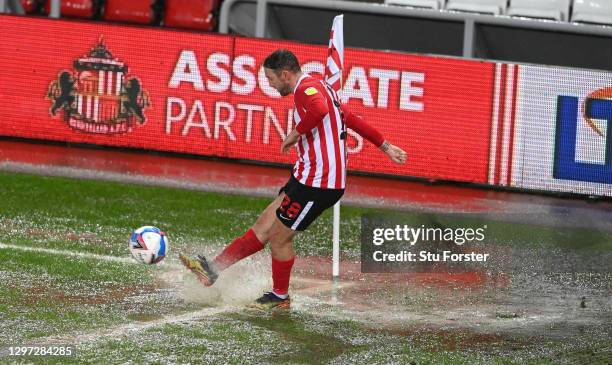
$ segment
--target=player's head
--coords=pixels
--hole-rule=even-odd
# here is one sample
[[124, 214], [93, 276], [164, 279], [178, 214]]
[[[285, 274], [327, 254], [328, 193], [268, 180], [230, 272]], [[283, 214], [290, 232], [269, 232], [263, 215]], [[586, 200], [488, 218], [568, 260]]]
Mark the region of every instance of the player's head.
[[295, 77], [301, 70], [297, 57], [290, 51], [285, 49], [278, 49], [267, 57], [264, 62], [264, 68], [265, 74], [268, 79], [271, 86], [273, 87], [283, 96], [290, 94], [293, 90]]

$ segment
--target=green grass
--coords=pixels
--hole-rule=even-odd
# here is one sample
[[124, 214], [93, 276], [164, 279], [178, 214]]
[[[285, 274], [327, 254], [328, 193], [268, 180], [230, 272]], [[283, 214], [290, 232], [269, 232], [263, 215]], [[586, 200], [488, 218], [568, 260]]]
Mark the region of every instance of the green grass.
[[[269, 203], [269, 199], [189, 191], [159, 187], [148, 187], [116, 183], [0, 173], [0, 201], [4, 202], [0, 208], [0, 241], [121, 256], [125, 255], [127, 243], [131, 229], [144, 225], [154, 225], [163, 229], [169, 236], [173, 247], [194, 246], [211, 246], [220, 247], [245, 231]], [[331, 251], [328, 238], [331, 234], [331, 212], [328, 211], [306, 232], [297, 239], [295, 246], [299, 255], [330, 255]], [[377, 210], [352, 207], [343, 209], [341, 231], [343, 242], [348, 251], [357, 252], [359, 245], [359, 219], [364, 212], [377, 212]]]
[[152, 281], [151, 269], [142, 265], [128, 265], [82, 258], [72, 258], [43, 253], [24, 252], [6, 249], [0, 251], [0, 272], [4, 280], [0, 281], [0, 309], [2, 321], [0, 321], [0, 343], [22, 341], [64, 333], [77, 330], [88, 330], [124, 322], [129, 312], [122, 302], [124, 292], [138, 292], [138, 288], [145, 287]]
[[[412, 334], [398, 334], [374, 329], [348, 320], [332, 320], [312, 315], [288, 313], [264, 314], [253, 312], [235, 312], [222, 316], [216, 316], [188, 323], [169, 324], [152, 328], [119, 338], [106, 339], [96, 343], [80, 347], [77, 358], [63, 358], [56, 363], [77, 364], [123, 363], [127, 362], [153, 364], [173, 363], [214, 364], [392, 364], [471, 365], [477, 364], [498, 365], [515, 365], [519, 364], [546, 365], [558, 364], [558, 361], [530, 355], [522, 350], [499, 350], [488, 344], [488, 354], [468, 348], [459, 350], [448, 349], [449, 334], [441, 341], [438, 334], [433, 334], [426, 331]], [[581, 354], [559, 351], [560, 358], [585, 359], [590, 350], [586, 348]], [[553, 348], [562, 348], [557, 344], [548, 344]], [[592, 344], [594, 349], [600, 344]]]
[[[169, 235], [173, 248], [189, 246], [221, 247], [246, 230], [269, 203], [271, 199], [188, 191], [170, 188], [143, 186], [95, 181], [4, 173], [0, 172], [0, 241], [21, 244], [120, 256], [124, 256], [130, 230], [143, 225], [154, 225], [163, 229]], [[384, 216], [392, 215], [394, 221], [419, 227], [422, 223], [454, 227], [461, 224], [477, 227], [484, 223], [490, 225], [486, 234], [497, 242], [515, 245], [536, 244], [559, 247], [576, 247], [609, 250], [612, 246], [612, 234], [583, 229], [542, 227], [526, 224], [497, 222], [470, 216], [446, 216], [409, 212], [393, 212], [377, 209], [342, 206], [341, 231], [343, 254], [355, 257], [359, 255], [361, 217], [365, 215]], [[299, 234], [294, 245], [299, 256], [331, 256], [331, 210], [327, 210], [305, 233]]]
[[[561, 341], [539, 342], [535, 340], [499, 338], [483, 341], [469, 329], [440, 331], [423, 323], [407, 322], [396, 328], [388, 328], [346, 314], [340, 309], [322, 304], [309, 309], [273, 314], [254, 312], [237, 309], [192, 321], [164, 324], [120, 336], [108, 336], [79, 345], [76, 357], [56, 359], [23, 358], [17, 362], [95, 364], [115, 363], [160, 364], [168, 363], [245, 364], [376, 364], [389, 363], [412, 364], [556, 364], [563, 359], [604, 364], [609, 359], [604, 352], [612, 343], [602, 332], [585, 332], [583, 340], [567, 345]], [[124, 257], [128, 256], [127, 241], [131, 230], [142, 225], [157, 225], [170, 236], [172, 255], [178, 250], [217, 249], [248, 228], [271, 199], [188, 191], [176, 189], [18, 174], [0, 173], [0, 243]], [[200, 309], [199, 305], [172, 293], [178, 289], [160, 279], [158, 267], [33, 251], [0, 248], [0, 344], [35, 343], [48, 337], [71, 338], [81, 333], [94, 333], [125, 324], [147, 323], [163, 316], [184, 313]], [[497, 240], [527, 246], [536, 242], [569, 247], [587, 239], [594, 249], [609, 249], [609, 235], [581, 229], [561, 229], [488, 221]], [[386, 293], [375, 291], [363, 294], [363, 301], [427, 314], [441, 306], [452, 306], [464, 299], [468, 305], [479, 305], [479, 292], [448, 290]], [[419, 225], [433, 219], [439, 224], [449, 226], [468, 222], [473, 225], [481, 221], [384, 210], [343, 206], [341, 232], [344, 254], [356, 258], [360, 251], [360, 221], [363, 214], [391, 215], [407, 224]], [[331, 255], [331, 214], [329, 210], [296, 240], [296, 250], [299, 256]], [[499, 310], [498, 319], [510, 322], [524, 319], [512, 313]], [[5, 358], [0, 358], [0, 363], [13, 362]]]
[[115, 283], [130, 284], [143, 284], [149, 281], [151, 277], [151, 272], [149, 268], [143, 265], [131, 265], [102, 261], [91, 258], [84, 258], [74, 259], [70, 257], [58, 257], [58, 255], [39, 252], [35, 253], [11, 250], [0, 250], [0, 259], [3, 271], [26, 272], [38, 277], [49, 276], [67, 281], [73, 280], [94, 283], [103, 282], [111, 284]]

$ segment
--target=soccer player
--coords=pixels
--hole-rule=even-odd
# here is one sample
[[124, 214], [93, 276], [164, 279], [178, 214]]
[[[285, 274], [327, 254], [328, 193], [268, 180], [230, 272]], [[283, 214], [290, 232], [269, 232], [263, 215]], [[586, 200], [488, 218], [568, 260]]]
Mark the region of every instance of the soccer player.
[[350, 128], [376, 146], [394, 162], [402, 164], [406, 162], [406, 153], [400, 148], [386, 141], [380, 133], [342, 105], [333, 89], [325, 82], [302, 72], [296, 56], [288, 50], [279, 49], [268, 56], [264, 62], [264, 70], [269, 83], [283, 96], [294, 94], [296, 128], [290, 132], [281, 145], [281, 153], [288, 153], [293, 146], [297, 146], [298, 158], [288, 182], [281, 188], [278, 196], [264, 210], [250, 229], [242, 236], [235, 239], [210, 263], [202, 254], [192, 259], [181, 253], [180, 258], [183, 264], [194, 273], [205, 286], [213, 285], [221, 272], [237, 262], [263, 249], [265, 244], [269, 242], [272, 258], [272, 270], [273, 288], [249, 306], [263, 309], [276, 308], [288, 308], [290, 304], [288, 292], [290, 276], [295, 257], [292, 243], [297, 232], [305, 230], [321, 213], [338, 202], [344, 193], [346, 176], [346, 127]]

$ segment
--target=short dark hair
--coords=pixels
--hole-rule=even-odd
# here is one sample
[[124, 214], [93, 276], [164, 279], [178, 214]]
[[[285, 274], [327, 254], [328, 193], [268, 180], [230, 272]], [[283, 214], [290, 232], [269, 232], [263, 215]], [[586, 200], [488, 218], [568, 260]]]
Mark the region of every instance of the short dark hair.
[[278, 49], [271, 54], [265, 59], [264, 63], [264, 67], [272, 70], [278, 72], [283, 70], [287, 70], [293, 72], [297, 72], [301, 71], [301, 69], [297, 58], [291, 51], [284, 49]]

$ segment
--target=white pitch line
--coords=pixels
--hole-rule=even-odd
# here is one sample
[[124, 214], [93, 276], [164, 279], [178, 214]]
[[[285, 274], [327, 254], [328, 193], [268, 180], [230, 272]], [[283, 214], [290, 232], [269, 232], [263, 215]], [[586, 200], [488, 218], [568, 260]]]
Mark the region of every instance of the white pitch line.
[[38, 252], [59, 255], [70, 256], [91, 259], [123, 263], [132, 264], [137, 264], [139, 263], [129, 257], [120, 257], [107, 255], [103, 255], [83, 252], [64, 250], [53, 249], [40, 247], [26, 246], [10, 244], [0, 243], [0, 249], [12, 249], [16, 250], [34, 252]]
[[[188, 322], [222, 313], [245, 308], [239, 307], [226, 306], [224, 307], [212, 307], [177, 315], [163, 317], [157, 320], [144, 322], [134, 322], [97, 330], [64, 336], [53, 336], [41, 338], [37, 340], [41, 343], [50, 344], [63, 343], [80, 344], [98, 341], [105, 338], [118, 338], [131, 333], [169, 324], [181, 322]], [[31, 252], [36, 252], [114, 262], [130, 264], [141, 264], [128, 257], [121, 257], [65, 250], [52, 249], [39, 247], [0, 243], [0, 249], [10, 249]], [[336, 285], [336, 289], [350, 287], [356, 283], [343, 283], [339, 285], [330, 282], [322, 279], [317, 279], [294, 277], [293, 281], [306, 283], [315, 285], [293, 291], [299, 294], [306, 299], [308, 294], [312, 294], [318, 291], [322, 291], [331, 290]], [[319, 303], [338, 304], [333, 301], [328, 303], [319, 301]], [[174, 267], [183, 267], [180, 265], [171, 265]]]
[[[177, 322], [191, 321], [229, 311], [235, 309], [232, 307], [218, 307], [216, 308], [208, 308], [179, 315], [163, 317], [154, 321], [130, 323], [91, 332], [74, 334], [69, 336], [49, 337], [38, 339], [44, 343], [67, 343], [80, 344], [88, 342], [96, 341], [102, 338], [115, 337], [119, 337], [137, 331], [145, 330], [149, 328]], [[0, 243], [0, 249], [11, 249], [32, 252], [39, 252], [59, 255], [76, 257], [131, 264], [141, 264], [128, 257], [120, 257], [55, 249]]]
[[[30, 252], [38, 252], [59, 255], [76, 257], [90, 259], [126, 264], [143, 265], [143, 264], [128, 256], [124, 257], [105, 255], [83, 252], [67, 250], [53, 249], [41, 247], [10, 244], [2, 243], [0, 241], [0, 249], [11, 249]], [[183, 265], [171, 263], [165, 260], [157, 265], [163, 265], [164, 267], [175, 268], [183, 267], [181, 266]]]
[[[53, 249], [41, 247], [10, 244], [0, 242], [0, 249], [11, 249], [30, 252], [36, 252], [75, 257], [121, 263], [130, 264], [142, 265], [142, 263], [136, 261], [130, 257], [122, 257], [114, 256], [67, 250]], [[333, 285], [330, 280], [311, 278], [300, 277], [296, 276], [293, 280], [297, 282], [314, 285], [317, 287], [321, 286], [330, 287]], [[183, 265], [167, 262], [163, 262], [160, 264], [170, 268], [183, 268]], [[350, 284], [348, 283], [342, 283], [338, 288], [343, 288]], [[312, 289], [312, 287], [308, 287], [300, 290]]]
[[[2, 243], [0, 241], [0, 249], [11, 249], [30, 252], [38, 252], [59, 255], [106, 261], [130, 264], [142, 265], [142, 263], [136, 261], [130, 257], [122, 257], [114, 256], [67, 250], [53, 249], [41, 247], [10, 244]], [[331, 286], [332, 284], [330, 280], [311, 278], [299, 277], [295, 276], [294, 281], [319, 286]], [[184, 267], [180, 264], [171, 263], [166, 261], [160, 264], [170, 268], [182, 268]], [[339, 286], [344, 287], [349, 283], [344, 283]]]
[[[157, 320], [144, 322], [129, 323], [108, 328], [88, 332], [73, 334], [66, 336], [52, 336], [38, 339], [39, 343], [50, 344], [83, 344], [91, 342], [97, 342], [106, 338], [120, 338], [128, 334], [146, 330], [152, 328], [169, 324], [184, 322], [191, 322], [218, 314], [247, 309], [244, 307], [226, 306], [224, 307], [212, 307], [177, 315], [163, 317]], [[310, 294], [311, 289], [324, 290], [331, 290], [330, 284], [295, 290], [295, 292], [301, 294], [302, 299], [312, 299], [303, 294]], [[339, 304], [333, 301], [325, 301], [317, 300], [317, 304]], [[354, 283], [347, 283], [340, 287], [350, 287]]]
[[178, 315], [166, 316], [153, 321], [130, 323], [89, 332], [73, 334], [69, 336], [54, 336], [37, 339], [40, 343], [49, 344], [59, 343], [66, 344], [82, 344], [90, 342], [96, 342], [106, 338], [119, 338], [129, 334], [149, 329], [154, 327], [181, 322], [189, 322], [237, 309], [234, 307], [211, 307]]

